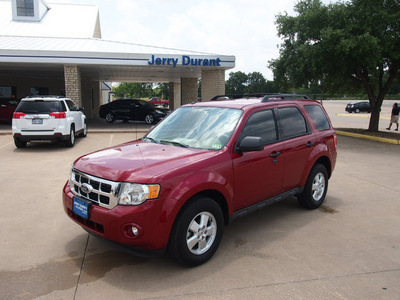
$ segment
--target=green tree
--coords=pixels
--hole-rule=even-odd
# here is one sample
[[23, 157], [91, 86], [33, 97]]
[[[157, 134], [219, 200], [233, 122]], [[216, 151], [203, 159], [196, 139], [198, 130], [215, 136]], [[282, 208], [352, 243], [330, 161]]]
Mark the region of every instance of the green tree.
[[248, 76], [244, 73], [240, 71], [236, 72], [232, 72], [229, 74], [229, 78], [226, 82], [226, 94], [245, 94], [246, 92], [246, 85], [248, 80]]
[[155, 96], [159, 97], [163, 97], [163, 99], [168, 99], [169, 97], [169, 83], [157, 83], [155, 88], [153, 89], [154, 95]]
[[263, 75], [259, 72], [253, 72], [248, 74], [247, 85], [247, 93], [259, 93], [266, 92], [267, 86], [267, 82]]
[[119, 98], [147, 98], [153, 95], [153, 84], [151, 83], [139, 83], [125, 82], [121, 82], [117, 87], [113, 87], [113, 91], [116, 97]]
[[356, 90], [362, 87], [367, 93], [372, 111], [368, 131], [378, 131], [380, 112], [384, 98], [400, 70], [400, 5], [399, 0], [354, 0], [324, 5], [318, 0], [302, 0], [295, 5], [296, 16], [281, 14], [277, 16], [276, 22], [279, 36], [283, 39], [280, 49], [280, 55], [278, 59], [270, 61], [270, 67], [273, 71], [275, 80], [278, 84], [286, 88], [291, 87], [300, 87], [309, 88], [313, 86], [320, 86], [324, 90], [335, 92]]

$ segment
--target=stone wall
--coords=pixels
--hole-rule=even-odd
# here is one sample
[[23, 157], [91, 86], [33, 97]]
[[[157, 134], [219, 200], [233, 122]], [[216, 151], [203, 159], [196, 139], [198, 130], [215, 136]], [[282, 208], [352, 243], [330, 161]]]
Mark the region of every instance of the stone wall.
[[223, 70], [203, 70], [202, 73], [201, 90], [201, 94], [202, 102], [208, 101], [213, 97], [217, 95], [220, 95], [225, 94], [225, 71]]
[[74, 65], [65, 65], [64, 68], [65, 83], [65, 87], [66, 97], [70, 98], [78, 107], [82, 107], [82, 101], [81, 80], [81, 74], [78, 66]]

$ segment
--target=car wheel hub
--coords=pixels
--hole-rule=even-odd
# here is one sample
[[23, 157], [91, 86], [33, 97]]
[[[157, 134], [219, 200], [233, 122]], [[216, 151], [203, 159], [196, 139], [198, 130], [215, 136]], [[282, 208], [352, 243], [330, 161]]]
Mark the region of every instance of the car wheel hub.
[[187, 232], [187, 236], [186, 241], [189, 251], [194, 254], [199, 255], [204, 253], [210, 249], [214, 242], [216, 236], [217, 228], [216, 221], [215, 217], [211, 214], [207, 212], [202, 212], [197, 215], [190, 223]]
[[323, 197], [325, 189], [325, 178], [323, 174], [322, 173], [318, 173], [315, 177], [313, 181], [312, 190], [313, 199], [316, 201], [319, 201]]

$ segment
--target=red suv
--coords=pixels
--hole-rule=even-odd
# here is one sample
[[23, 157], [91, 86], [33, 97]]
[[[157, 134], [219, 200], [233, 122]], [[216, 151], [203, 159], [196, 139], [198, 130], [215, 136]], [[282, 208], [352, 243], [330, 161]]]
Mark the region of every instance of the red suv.
[[134, 250], [147, 252], [168, 249], [169, 253], [181, 263], [192, 266], [202, 264], [213, 256], [221, 240], [224, 226], [238, 218], [289, 196], [297, 196], [300, 205], [309, 209], [315, 209], [323, 203], [327, 192], [328, 181], [334, 169], [336, 158], [336, 135], [326, 112], [318, 102], [311, 100], [272, 100], [257, 98], [218, 101], [190, 104], [176, 110], [141, 139], [95, 152], [81, 157], [74, 162], [69, 180], [63, 189], [63, 204], [68, 216], [90, 233], [110, 241], [127, 246]]

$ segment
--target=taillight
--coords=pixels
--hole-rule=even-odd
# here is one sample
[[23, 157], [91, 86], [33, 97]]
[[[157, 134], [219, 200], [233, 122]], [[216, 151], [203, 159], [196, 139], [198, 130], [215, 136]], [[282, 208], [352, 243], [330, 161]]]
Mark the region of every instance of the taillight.
[[54, 112], [49, 114], [50, 117], [54, 117], [56, 119], [61, 119], [66, 118], [66, 113], [64, 112]]
[[13, 115], [13, 119], [20, 119], [22, 117], [26, 116], [26, 114], [21, 112], [14, 112]]

